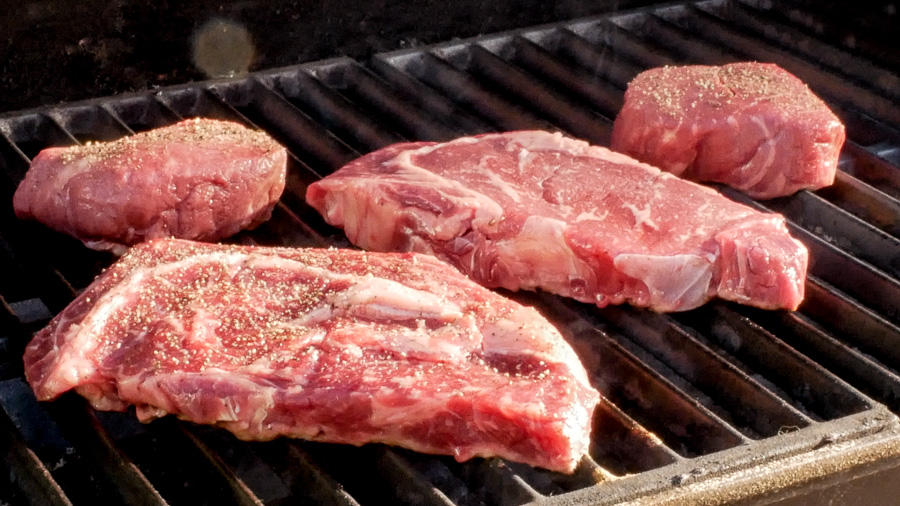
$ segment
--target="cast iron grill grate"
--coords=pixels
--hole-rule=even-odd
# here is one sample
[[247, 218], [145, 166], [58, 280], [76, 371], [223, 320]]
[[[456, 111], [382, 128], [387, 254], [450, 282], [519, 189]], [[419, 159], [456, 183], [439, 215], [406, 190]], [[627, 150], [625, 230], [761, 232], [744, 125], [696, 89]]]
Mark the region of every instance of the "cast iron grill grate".
[[113, 260], [111, 255], [87, 250], [74, 240], [16, 219], [9, 204], [0, 210], [0, 329], [0, 496], [0, 504], [92, 504], [102, 500], [142, 504], [520, 504], [537, 500], [613, 502], [648, 494], [843, 441], [894, 437], [900, 402], [900, 116], [893, 105], [900, 97], [896, 51], [877, 33], [858, 32], [852, 42], [823, 14], [757, 0], [708, 0], [551, 25], [431, 47], [379, 55], [364, 63], [343, 58], [257, 73], [243, 79], [201, 83], [0, 116], [0, 198], [9, 202], [32, 157], [45, 147], [113, 139], [196, 115], [228, 119], [265, 129], [290, 149], [288, 188], [268, 223], [233, 240], [249, 244], [305, 246], [349, 245], [340, 231], [328, 226], [302, 199], [307, 185], [360, 155], [401, 140], [444, 140], [487, 131], [545, 128], [606, 144], [628, 80], [643, 69], [665, 64], [723, 62], [751, 59], [777, 62], [803, 79], [832, 106], [847, 125], [848, 140], [834, 187], [758, 204], [730, 191], [729, 197], [788, 216], [792, 232], [810, 248], [812, 258], [806, 300], [798, 313], [768, 312], [717, 301], [687, 313], [660, 315], [627, 307], [596, 308], [544, 294], [515, 294], [518, 299], [537, 306], [570, 339], [605, 398], [597, 410], [590, 454], [572, 477], [495, 459], [464, 462], [375, 445], [356, 448], [299, 441], [242, 442], [219, 430], [165, 419], [141, 426], [131, 413], [98, 413], [73, 394], [49, 404], [37, 404], [22, 376], [21, 355], [27, 340]]

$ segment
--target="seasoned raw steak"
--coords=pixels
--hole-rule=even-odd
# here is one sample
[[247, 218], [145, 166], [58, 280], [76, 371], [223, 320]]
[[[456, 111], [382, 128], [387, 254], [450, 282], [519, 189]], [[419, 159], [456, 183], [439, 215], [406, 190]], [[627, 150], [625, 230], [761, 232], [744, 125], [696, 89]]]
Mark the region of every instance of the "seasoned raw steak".
[[231, 122], [198, 118], [109, 142], [43, 150], [36, 157], [14, 196], [14, 210], [20, 218], [37, 220], [52, 228], [80, 239], [90, 248], [124, 250], [124, 246], [150, 239], [169, 236], [197, 240], [212, 241], [232, 235], [245, 228], [251, 228], [267, 220], [285, 185], [286, 151], [264, 132], [255, 131]]
[[220, 425], [244, 439], [265, 440], [280, 436], [359, 445], [370, 442], [394, 444], [428, 453], [449, 454], [461, 461], [476, 456], [500, 456], [559, 471], [571, 471], [588, 448], [591, 414], [599, 399], [577, 357], [555, 328], [537, 313], [473, 283], [446, 264], [423, 254], [365, 253], [357, 250], [272, 248], [213, 245], [165, 238], [135, 246], [33, 339], [24, 356], [26, 377], [40, 400], [50, 400], [73, 388], [100, 410], [122, 410], [132, 403], [143, 421], [170, 413], [197, 423]]
[[769, 198], [791, 194], [802, 189], [816, 189], [833, 183], [840, 149], [845, 141], [845, 128], [824, 102], [814, 95], [802, 81], [774, 64], [746, 62], [719, 66], [688, 66], [655, 68], [639, 74], [628, 86], [623, 107], [616, 119], [610, 148], [690, 180], [725, 183], [756, 198]]
[[428, 252], [448, 261], [485, 286], [512, 289], [542, 289], [602, 306], [626, 302], [664, 312], [695, 308], [713, 295], [765, 308], [796, 308], [803, 296], [808, 254], [804, 246], [789, 235], [781, 215], [761, 213], [729, 200], [708, 188], [685, 181], [628, 157], [557, 134], [533, 131], [465, 137], [446, 143], [414, 143], [393, 145], [360, 158], [308, 188], [307, 199], [331, 224], [343, 227], [350, 241], [366, 249]]

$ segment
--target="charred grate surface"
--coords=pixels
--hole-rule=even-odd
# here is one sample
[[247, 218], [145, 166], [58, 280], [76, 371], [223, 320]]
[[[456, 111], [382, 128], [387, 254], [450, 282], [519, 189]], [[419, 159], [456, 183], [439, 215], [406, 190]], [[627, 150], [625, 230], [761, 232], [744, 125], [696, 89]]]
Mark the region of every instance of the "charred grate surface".
[[86, 250], [77, 241], [16, 219], [9, 204], [0, 209], [0, 427], [0, 504], [92, 504], [104, 499], [117, 504], [520, 504], [536, 501], [611, 503], [664, 491], [717, 474], [750, 468], [845, 441], [896, 438], [900, 396], [900, 117], [894, 104], [900, 97], [896, 49], [881, 32], [877, 14], [854, 12], [851, 34], [830, 14], [780, 2], [710, 0], [635, 11], [376, 56], [368, 62], [339, 59], [254, 74], [244, 79], [204, 83], [0, 116], [0, 197], [9, 202], [32, 157], [45, 147], [112, 139], [197, 116], [231, 119], [266, 130], [290, 149], [288, 188], [269, 222], [232, 240], [248, 244], [304, 246], [349, 245], [341, 232], [329, 226], [303, 201], [307, 185], [360, 155], [401, 140], [441, 140], [489, 131], [540, 128], [559, 130], [600, 144], [606, 143], [627, 82], [645, 68], [667, 64], [718, 63], [748, 59], [774, 61], [804, 79], [846, 122], [848, 138], [834, 187], [760, 203], [726, 190], [731, 198], [788, 216], [792, 232], [809, 247], [812, 258], [806, 299], [798, 313], [768, 312], [721, 302], [676, 315], [660, 315], [627, 307], [596, 308], [544, 294], [514, 294], [520, 301], [537, 306], [570, 340], [605, 398], [596, 411], [591, 451], [572, 477], [495, 459], [462, 462], [376, 445], [356, 448], [299, 441], [241, 442], [220, 430], [165, 419], [141, 426], [131, 413], [97, 413], [74, 394], [50, 404], [37, 404], [22, 376], [21, 355], [27, 340], [113, 260], [110, 255]]

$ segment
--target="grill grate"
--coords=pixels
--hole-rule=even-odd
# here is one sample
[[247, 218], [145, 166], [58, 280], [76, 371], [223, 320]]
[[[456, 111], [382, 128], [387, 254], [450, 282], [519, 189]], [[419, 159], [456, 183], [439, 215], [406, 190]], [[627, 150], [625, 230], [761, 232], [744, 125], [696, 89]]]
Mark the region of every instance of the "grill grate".
[[432, 47], [377, 55], [365, 63], [343, 58], [254, 74], [244, 79], [208, 82], [0, 116], [0, 197], [8, 203], [30, 160], [44, 147], [113, 139], [196, 115], [235, 120], [266, 130], [290, 149], [288, 186], [270, 221], [234, 239], [247, 244], [307, 246], [348, 244], [341, 231], [327, 225], [303, 200], [307, 185], [360, 155], [400, 140], [441, 140], [488, 131], [539, 128], [559, 130], [605, 145], [627, 82], [644, 68], [675, 63], [721, 63], [744, 59], [774, 60], [809, 83], [846, 123], [848, 136], [835, 186], [759, 204], [725, 189], [731, 198], [788, 216], [792, 232], [811, 249], [811, 265], [806, 300], [798, 313], [768, 312], [717, 301], [685, 314], [660, 315], [627, 307], [597, 308], [543, 294], [514, 294], [522, 302], [535, 305], [568, 336], [605, 399], [597, 409], [590, 455], [570, 477], [495, 459], [463, 463], [378, 445], [356, 448], [299, 441], [241, 442], [220, 430], [165, 419], [141, 426], [130, 413], [97, 413], [74, 394], [49, 404], [37, 404], [22, 376], [21, 356], [27, 340], [113, 260], [111, 255], [87, 250], [76, 241], [14, 218], [10, 205], [0, 210], [0, 406], [0, 504], [138, 503], [143, 504], [520, 504], [533, 501], [611, 503], [648, 494], [670, 494], [696, 483], [731, 483], [731, 493], [706, 492], [712, 502], [760, 492], [738, 486], [741, 478], [778, 485], [785, 469], [822, 458], [815, 450], [830, 446], [840, 462], [863, 462], [897, 453], [900, 369], [900, 114], [894, 104], [900, 97], [896, 50], [879, 31], [860, 28], [881, 25], [877, 15], [854, 12], [852, 33], [828, 15], [795, 5], [757, 0], [708, 0], [550, 25]]

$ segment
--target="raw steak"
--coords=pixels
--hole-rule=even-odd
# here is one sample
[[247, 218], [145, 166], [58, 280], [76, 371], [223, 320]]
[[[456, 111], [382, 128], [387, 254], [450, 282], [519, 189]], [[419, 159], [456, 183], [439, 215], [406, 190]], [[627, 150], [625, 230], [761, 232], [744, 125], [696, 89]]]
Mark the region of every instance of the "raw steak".
[[92, 143], [81, 146], [47, 148], [37, 155], [14, 196], [15, 213], [21, 218], [37, 220], [52, 228], [80, 239], [90, 248], [123, 251], [126, 246], [148, 239], [169, 236], [197, 240], [214, 241], [256, 226], [269, 218], [275, 203], [284, 189], [286, 170], [286, 150], [267, 135], [231, 122], [198, 118], [105, 143]]
[[446, 260], [483, 285], [511, 289], [542, 289], [601, 306], [626, 302], [660, 311], [688, 310], [716, 296], [765, 308], [796, 308], [803, 296], [807, 259], [806, 248], [788, 234], [782, 215], [761, 213], [727, 199], [711, 189], [681, 179], [607, 149], [548, 132], [526, 131], [467, 137], [444, 143], [414, 143], [393, 145], [357, 159], [307, 189], [307, 200], [332, 224], [343, 227], [350, 241], [366, 249], [428, 252]]
[[50, 400], [73, 388], [100, 410], [123, 410], [133, 403], [143, 421], [170, 413], [194, 422], [222, 426], [243, 439], [266, 440], [279, 436], [358, 445], [370, 442], [392, 443], [426, 453], [449, 454], [461, 461], [477, 456], [500, 456], [559, 471], [572, 471], [588, 447], [592, 411], [599, 399], [575, 353], [552, 325], [535, 311], [482, 288], [435, 258], [420, 254], [370, 253], [355, 250], [274, 248], [214, 245], [164, 238], [135, 246], [38, 334], [28, 346], [24, 357], [26, 377], [40, 400]]
[[813, 94], [802, 81], [776, 65], [752, 62], [715, 66], [688, 66], [655, 68], [639, 74], [628, 86], [623, 107], [615, 121], [610, 148], [690, 180], [725, 183], [756, 198], [771, 198], [791, 194], [802, 189], [816, 189], [832, 184], [835, 176], [839, 153], [845, 139], [844, 126], [823, 101]]

